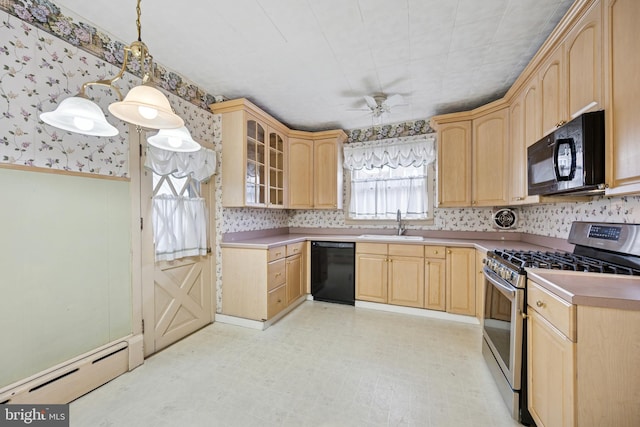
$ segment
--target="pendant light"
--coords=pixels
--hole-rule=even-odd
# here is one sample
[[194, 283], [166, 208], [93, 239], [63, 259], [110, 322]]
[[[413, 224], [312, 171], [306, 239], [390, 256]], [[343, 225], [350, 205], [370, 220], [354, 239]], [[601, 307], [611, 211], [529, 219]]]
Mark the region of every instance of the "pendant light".
[[[141, 41], [140, 6], [141, 0], [137, 0], [137, 24], [138, 40], [124, 47], [124, 57], [121, 69], [118, 74], [110, 79], [85, 83], [77, 96], [63, 100], [55, 111], [41, 114], [40, 118], [47, 124], [66, 130], [87, 135], [104, 136], [112, 136], [117, 134], [117, 129], [109, 124], [99, 106], [87, 98], [85, 94], [85, 88], [91, 85], [101, 85], [111, 87], [116, 91], [119, 101], [111, 104], [108, 109], [114, 116], [124, 121], [143, 128], [154, 129], [172, 129], [184, 126], [184, 120], [174, 113], [166, 96], [154, 86], [153, 81], [154, 68], [153, 58], [144, 42]], [[112, 84], [123, 76], [132, 57], [137, 60], [143, 73], [142, 84], [131, 89], [124, 99], [117, 87]]]
[[54, 111], [42, 113], [40, 117], [43, 122], [58, 128], [72, 132], [95, 136], [114, 136], [118, 134], [118, 129], [113, 126], [107, 121], [105, 116], [99, 106], [82, 94], [64, 99]]
[[169, 151], [182, 152], [194, 152], [200, 150], [201, 146], [192, 137], [187, 128], [183, 126], [183, 127], [175, 129], [162, 129], [156, 134], [147, 138], [148, 143], [154, 147]]

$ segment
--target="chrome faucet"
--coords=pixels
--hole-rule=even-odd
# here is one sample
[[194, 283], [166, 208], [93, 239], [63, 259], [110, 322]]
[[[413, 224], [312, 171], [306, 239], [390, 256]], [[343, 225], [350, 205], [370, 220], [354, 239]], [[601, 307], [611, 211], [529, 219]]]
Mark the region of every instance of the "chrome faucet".
[[402, 225], [402, 221], [401, 212], [399, 208], [397, 211], [396, 220], [398, 224], [397, 235], [400, 236], [404, 234], [405, 230], [404, 226]]

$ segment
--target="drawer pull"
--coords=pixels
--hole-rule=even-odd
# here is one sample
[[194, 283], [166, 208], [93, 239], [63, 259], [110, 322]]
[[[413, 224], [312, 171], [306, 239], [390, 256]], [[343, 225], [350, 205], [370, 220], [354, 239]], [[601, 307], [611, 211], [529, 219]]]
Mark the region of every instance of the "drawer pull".
[[540, 308], [544, 307], [545, 306], [547, 305], [543, 302], [539, 300], [536, 301], [536, 306]]
[[434, 254], [438, 254], [439, 253], [436, 249], [434, 252]]
[[278, 277], [282, 275], [282, 273], [277, 273], [276, 272], [275, 277]]
[[283, 254], [281, 252], [277, 252], [276, 251], [275, 256], [280, 256]]

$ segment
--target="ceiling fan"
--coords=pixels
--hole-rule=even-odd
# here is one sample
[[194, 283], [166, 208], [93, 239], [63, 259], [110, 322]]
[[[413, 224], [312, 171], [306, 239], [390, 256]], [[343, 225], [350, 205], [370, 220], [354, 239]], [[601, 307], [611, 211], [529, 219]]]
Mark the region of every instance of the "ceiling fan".
[[383, 114], [391, 112], [392, 107], [408, 105], [404, 101], [403, 96], [399, 94], [387, 95], [382, 93], [378, 93], [371, 96], [367, 95], [364, 96], [366, 106], [355, 110], [360, 111], [369, 111], [373, 117], [378, 118], [382, 116]]

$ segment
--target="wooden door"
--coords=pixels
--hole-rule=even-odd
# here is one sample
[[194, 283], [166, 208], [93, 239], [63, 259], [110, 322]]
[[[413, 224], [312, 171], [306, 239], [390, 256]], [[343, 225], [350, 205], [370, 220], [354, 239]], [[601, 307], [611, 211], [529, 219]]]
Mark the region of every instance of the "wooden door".
[[313, 160], [314, 149], [312, 140], [297, 138], [289, 138], [288, 183], [288, 207], [291, 209], [309, 209], [313, 207], [314, 199], [314, 189], [313, 172], [314, 164]]
[[388, 268], [387, 255], [360, 253], [356, 255], [356, 300], [368, 301], [382, 303], [387, 303], [387, 281]]
[[553, 131], [566, 120], [565, 107], [566, 96], [565, 91], [564, 60], [564, 46], [560, 45], [551, 55], [547, 61], [542, 66], [539, 74], [539, 78], [541, 94], [541, 109], [542, 131], [543, 135], [547, 135]]
[[314, 208], [319, 209], [342, 209], [342, 192], [338, 191], [339, 185], [342, 181], [342, 168], [338, 169], [339, 162], [338, 157], [340, 156], [338, 143], [335, 138], [328, 138], [314, 141], [314, 166], [313, 171], [314, 201]]
[[393, 256], [389, 258], [388, 285], [388, 303], [397, 305], [421, 308], [424, 308], [424, 258]]
[[266, 206], [267, 202], [267, 173], [266, 169], [268, 165], [267, 138], [267, 131], [266, 126], [252, 116], [247, 114], [246, 127], [246, 148], [245, 199], [246, 206]]
[[523, 101], [522, 105], [523, 111], [523, 120], [522, 124], [523, 130], [523, 135], [525, 147], [528, 147], [536, 142], [541, 138], [542, 134], [541, 105], [540, 107], [541, 99], [537, 76], [534, 75], [526, 86], [523, 92]]
[[527, 331], [528, 407], [538, 427], [570, 427], [575, 425], [575, 404], [574, 400], [575, 386], [575, 345], [541, 316], [533, 308], [529, 307], [528, 327]]
[[472, 201], [472, 206], [492, 206], [508, 204], [509, 172], [509, 166], [510, 161], [509, 152], [509, 109], [506, 107], [473, 120], [473, 144], [472, 149], [473, 157], [472, 192], [473, 196]]
[[605, 2], [605, 34], [606, 74], [605, 79], [607, 86], [605, 125], [607, 144], [607, 181], [613, 193], [640, 192], [640, 145], [640, 121], [638, 117], [640, 106], [640, 58], [638, 52], [638, 38], [631, 35], [637, 35], [640, 18], [640, 3], [636, 0], [613, 0]]
[[[196, 196], [195, 192], [207, 201], [209, 212], [213, 212], [213, 184], [203, 184], [197, 185], [188, 178], [177, 180], [169, 178], [155, 178], [155, 187], [152, 171], [144, 170], [141, 193], [143, 202], [142, 221], [144, 225], [142, 236], [142, 279], [143, 299], [144, 351], [145, 357], [173, 343], [212, 322], [215, 310], [214, 285], [212, 265], [215, 261], [212, 255], [193, 257], [187, 257], [172, 261], [155, 261], [153, 238], [152, 203], [151, 195], [165, 191], [170, 191], [174, 194]], [[214, 229], [211, 217], [208, 229]]]
[[510, 204], [519, 204], [523, 202], [526, 197], [527, 189], [526, 145], [525, 147], [523, 128], [523, 116], [524, 110], [522, 106], [522, 102], [523, 97], [519, 96], [513, 103], [510, 108], [510, 151], [511, 155], [510, 168], [511, 185], [509, 187], [510, 196], [509, 201]]
[[462, 207], [471, 206], [471, 121], [467, 120], [442, 125], [438, 127], [438, 207]]
[[474, 316], [476, 312], [475, 278], [476, 280], [475, 259], [475, 249], [467, 248], [447, 248], [446, 263], [446, 306], [447, 312]]
[[587, 111], [602, 109], [602, 43], [601, 38], [602, 16], [602, 6], [600, 2], [595, 2], [580, 21], [573, 28], [567, 37], [565, 44], [567, 71], [567, 96], [568, 118], [572, 119]]
[[275, 208], [284, 208], [286, 203], [286, 166], [287, 148], [286, 137], [274, 129], [269, 128], [268, 131], [267, 145], [266, 149], [267, 153], [268, 173], [267, 177], [268, 181], [267, 187], [268, 191], [268, 206]]
[[286, 257], [286, 277], [287, 299], [287, 304], [290, 304], [299, 298], [303, 293], [302, 287], [303, 285], [303, 277], [302, 258], [301, 254]]
[[445, 271], [445, 259], [426, 258], [425, 261], [425, 272], [424, 276], [425, 280], [425, 297], [424, 308], [433, 310], [444, 311], [446, 310]]

